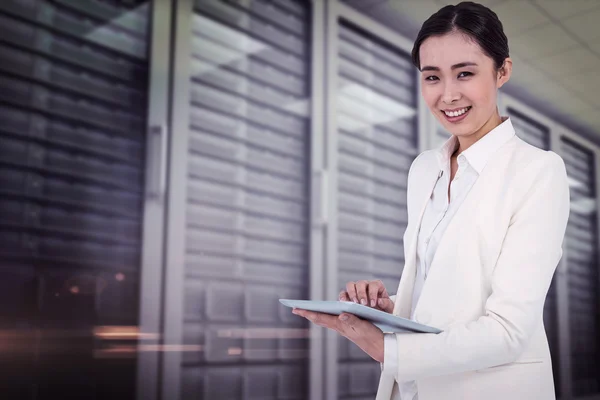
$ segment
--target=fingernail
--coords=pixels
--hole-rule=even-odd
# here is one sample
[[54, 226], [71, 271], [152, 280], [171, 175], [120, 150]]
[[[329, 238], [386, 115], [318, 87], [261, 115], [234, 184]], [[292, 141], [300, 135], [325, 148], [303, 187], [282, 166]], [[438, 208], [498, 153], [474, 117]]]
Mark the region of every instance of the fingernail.
[[340, 318], [342, 321], [346, 321], [348, 319], [348, 315], [347, 314], [343, 314]]
[[358, 303], [358, 302], [357, 298], [353, 298], [353, 302]]
[[372, 299], [371, 302], [371, 307], [375, 307], [376, 303], [376, 301]]
[[307, 318], [312, 321], [313, 321], [317, 318], [313, 315], [309, 315]]
[[380, 305], [383, 305], [384, 303], [384, 299], [382, 298], [381, 297], [378, 301]]
[[362, 305], [366, 305], [367, 303], [368, 302], [364, 299], [361, 299], [361, 303]]

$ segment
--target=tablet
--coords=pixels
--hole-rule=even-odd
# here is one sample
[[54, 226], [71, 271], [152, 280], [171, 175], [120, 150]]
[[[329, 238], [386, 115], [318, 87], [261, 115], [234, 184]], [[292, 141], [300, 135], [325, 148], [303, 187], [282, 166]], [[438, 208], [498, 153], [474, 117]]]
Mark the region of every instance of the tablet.
[[335, 315], [339, 315], [345, 312], [355, 315], [372, 323], [384, 332], [440, 333], [440, 329], [428, 326], [369, 307], [352, 302], [344, 301], [317, 301], [303, 300], [279, 299], [280, 303], [291, 308], [296, 308]]

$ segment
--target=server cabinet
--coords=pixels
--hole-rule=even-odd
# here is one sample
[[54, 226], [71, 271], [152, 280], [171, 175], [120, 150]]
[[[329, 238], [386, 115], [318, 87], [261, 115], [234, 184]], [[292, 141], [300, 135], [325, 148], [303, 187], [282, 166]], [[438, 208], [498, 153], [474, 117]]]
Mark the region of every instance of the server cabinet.
[[564, 136], [561, 140], [561, 150], [571, 182], [571, 211], [566, 236], [566, 259], [568, 271], [570, 329], [570, 347], [572, 370], [571, 376], [573, 397], [578, 398], [600, 394], [600, 367], [599, 363], [600, 343], [600, 323], [598, 310], [600, 290], [598, 255], [597, 194], [596, 184], [597, 180], [594, 153], [595, 152]]
[[2, 328], [12, 332], [22, 346], [14, 345], [16, 364], [8, 359], [2, 374], [18, 375], [10, 398], [56, 398], [75, 393], [96, 398], [132, 398], [135, 384], [135, 363], [133, 353], [124, 359], [103, 359], [105, 345], [93, 332], [104, 326], [135, 327], [138, 323], [138, 300], [145, 163], [149, 11], [149, 5], [144, 1], [49, 0], [3, 0], [0, 4], [0, 252], [2, 275]]
[[[328, 255], [325, 275], [328, 299], [334, 299], [347, 282], [365, 279], [381, 279], [391, 293], [395, 293], [402, 272], [404, 253], [402, 239], [406, 225], [406, 183], [409, 167], [420, 150], [418, 86], [416, 71], [409, 60], [409, 42], [347, 6], [333, 1], [328, 3], [328, 101], [327, 142], [330, 177], [330, 222], [328, 236]], [[379, 365], [350, 341], [331, 333], [327, 342], [325, 366], [326, 398], [366, 398], [375, 394], [380, 372]]]
[[183, 344], [182, 351], [164, 355], [163, 398], [176, 399], [306, 398], [308, 383], [308, 323], [279, 305], [278, 298], [308, 298], [309, 231], [310, 59], [310, 2], [299, 0], [268, 1], [260, 0], [242, 1], [199, 0], [178, 2], [176, 13], [175, 78], [170, 180], [166, 278], [166, 344]]
[[[416, 82], [414, 68], [405, 53], [388, 45], [353, 25], [341, 21], [339, 28], [339, 55], [337, 99], [338, 145], [338, 283], [341, 290], [348, 281], [367, 279], [381, 279], [393, 294], [397, 286], [404, 262], [404, 252], [402, 239], [407, 222], [406, 207], [406, 189], [408, 170], [417, 153], [417, 113]], [[363, 395], [375, 394], [379, 376], [379, 365], [350, 341], [339, 338], [339, 398]]]

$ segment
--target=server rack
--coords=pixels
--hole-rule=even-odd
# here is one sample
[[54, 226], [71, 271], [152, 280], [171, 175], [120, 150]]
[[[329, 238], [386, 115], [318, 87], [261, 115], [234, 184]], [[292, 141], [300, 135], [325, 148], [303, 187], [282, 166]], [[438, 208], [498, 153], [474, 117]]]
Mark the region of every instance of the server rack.
[[0, 3], [0, 145], [0, 227], [3, 282], [9, 288], [5, 305], [14, 311], [3, 323], [3, 328], [16, 331], [28, 344], [18, 358], [26, 363], [19, 372], [22, 398], [48, 398], [73, 390], [81, 394], [93, 392], [99, 395], [132, 396], [135, 384], [135, 363], [132, 359], [105, 361], [94, 353], [104, 345], [91, 333], [100, 325], [136, 326], [138, 322], [138, 303], [143, 195], [148, 62], [147, 58], [149, 5], [140, 1], [7, 0]]
[[194, 351], [165, 355], [163, 398], [244, 398], [267, 397], [303, 398], [307, 397], [308, 361], [308, 324], [278, 305], [278, 298], [308, 298], [309, 260], [310, 108], [310, 2], [291, 0], [272, 2], [260, 0], [242, 1], [199, 0], [178, 2], [176, 39], [173, 144], [170, 157], [177, 159], [170, 172], [171, 182], [166, 275], [166, 309], [174, 312], [167, 316], [166, 343], [182, 344]]
[[[338, 284], [341, 290], [347, 282], [365, 279], [381, 279], [392, 292], [398, 283], [404, 263], [403, 234], [407, 224], [406, 205], [406, 190], [408, 170], [418, 151], [417, 98], [417, 83], [413, 67], [406, 53], [378, 39], [356, 26], [342, 20], [339, 25], [338, 52], [337, 120], [338, 150]], [[339, 338], [339, 398], [363, 395], [374, 395], [379, 376], [379, 365], [350, 341]]]
[[600, 366], [598, 362], [600, 347], [600, 322], [598, 317], [599, 291], [598, 250], [598, 237], [595, 164], [594, 152], [563, 136], [561, 140], [561, 150], [571, 182], [571, 211], [567, 228], [565, 249], [568, 271], [570, 326], [571, 333], [570, 340], [573, 394], [575, 398], [600, 394]]

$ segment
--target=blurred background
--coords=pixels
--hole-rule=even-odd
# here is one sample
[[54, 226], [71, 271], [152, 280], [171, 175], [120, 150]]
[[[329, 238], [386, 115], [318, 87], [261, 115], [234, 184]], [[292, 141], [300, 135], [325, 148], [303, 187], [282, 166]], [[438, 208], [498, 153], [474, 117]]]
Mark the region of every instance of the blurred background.
[[[334, 300], [348, 280], [381, 279], [394, 294], [404, 265], [402, 238], [406, 224], [406, 179], [409, 166], [418, 153], [441, 144], [447, 137], [420, 100], [418, 76], [408, 57], [421, 22], [448, 2], [434, 0], [0, 0], [0, 397], [7, 400], [84, 399], [192, 400], [209, 399], [374, 399], [380, 366], [347, 340], [308, 324], [278, 303], [279, 298]], [[553, 358], [558, 399], [600, 399], [600, 300], [598, 202], [600, 142], [600, 2], [596, 0], [485, 0], [505, 25], [515, 72], [498, 99], [501, 114], [511, 116], [518, 135], [533, 145], [559, 153], [566, 162], [571, 187], [572, 207], [563, 256], [547, 299], [544, 317]]]

